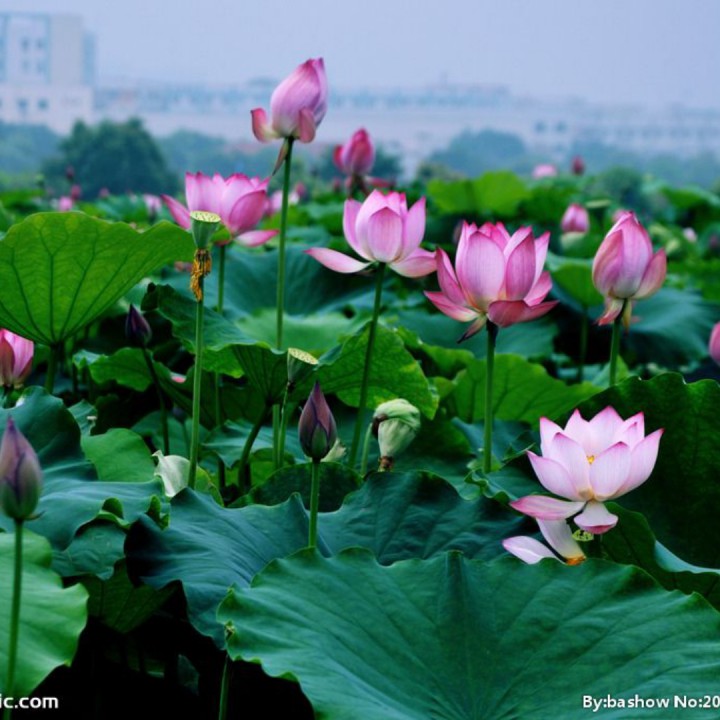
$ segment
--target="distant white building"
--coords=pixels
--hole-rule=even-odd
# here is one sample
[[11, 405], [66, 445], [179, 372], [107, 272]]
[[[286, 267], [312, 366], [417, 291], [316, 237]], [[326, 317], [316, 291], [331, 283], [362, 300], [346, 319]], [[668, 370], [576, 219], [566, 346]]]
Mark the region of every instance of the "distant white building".
[[67, 133], [77, 119], [92, 121], [94, 117], [94, 39], [84, 29], [82, 18], [78, 16], [7, 12], [0, 12], [0, 121], [8, 123], [43, 124], [60, 133]]

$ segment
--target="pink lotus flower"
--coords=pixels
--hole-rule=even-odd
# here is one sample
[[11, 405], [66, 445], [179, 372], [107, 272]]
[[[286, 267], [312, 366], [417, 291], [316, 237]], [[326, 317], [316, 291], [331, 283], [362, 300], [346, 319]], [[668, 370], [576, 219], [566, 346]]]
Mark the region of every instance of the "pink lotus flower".
[[709, 344], [709, 353], [711, 357], [716, 363], [720, 364], [720, 322], [714, 326], [711, 334]]
[[68, 212], [73, 210], [75, 204], [73, 198], [69, 196], [60, 196], [57, 201], [57, 210], [60, 212]]
[[32, 517], [39, 500], [42, 488], [42, 472], [36, 452], [22, 433], [16, 427], [13, 420], [9, 416], [0, 445], [0, 508], [9, 517], [19, 521], [24, 521]]
[[372, 168], [375, 160], [375, 149], [372, 141], [366, 130], [360, 129], [354, 133], [348, 142], [335, 148], [333, 158], [336, 167], [344, 174], [362, 176], [368, 174]]
[[667, 262], [664, 249], [653, 254], [650, 237], [632, 212], [625, 212], [610, 230], [601, 244], [594, 258], [592, 271], [593, 283], [598, 291], [605, 297], [605, 311], [598, 321], [601, 325], [613, 322], [625, 307], [624, 322], [627, 327], [631, 319], [633, 301], [649, 297], [659, 290], [665, 279], [667, 268]]
[[336, 422], [318, 382], [316, 382], [310, 395], [302, 410], [298, 426], [299, 441], [305, 455], [318, 462], [326, 457], [333, 447], [337, 438], [337, 431]]
[[568, 565], [576, 565], [581, 563], [586, 559], [586, 555], [573, 537], [571, 529], [565, 520], [538, 520], [540, 531], [552, 550], [532, 537], [522, 536], [517, 536], [505, 539], [502, 543], [505, 549], [528, 564], [535, 564], [545, 558], [559, 559], [558, 555], [564, 559]]
[[296, 138], [307, 144], [314, 139], [317, 128], [323, 119], [327, 109], [328, 88], [323, 58], [309, 60], [301, 65], [289, 76], [278, 85], [271, 96], [270, 105], [272, 120], [268, 122], [266, 111], [260, 108], [252, 110], [252, 127], [255, 137], [263, 143], [278, 138]]
[[475, 321], [460, 339], [465, 340], [481, 330], [488, 320], [501, 327], [538, 318], [555, 306], [557, 302], [542, 302], [553, 285], [548, 272], [542, 272], [549, 242], [549, 232], [535, 239], [530, 227], [521, 228], [511, 236], [501, 222], [496, 225], [487, 223], [478, 229], [475, 224], [463, 223], [457, 251], [454, 270], [448, 255], [441, 249], [437, 249], [437, 269], [440, 292], [425, 292], [426, 296], [446, 315], [461, 322]]
[[566, 210], [561, 221], [561, 228], [564, 233], [574, 232], [577, 233], [586, 233], [589, 229], [590, 225], [588, 211], [582, 206], [578, 204], [571, 204]]
[[399, 274], [408, 277], [420, 277], [435, 271], [436, 263], [434, 254], [419, 248], [425, 229], [425, 198], [421, 198], [408, 210], [405, 194], [392, 192], [386, 196], [375, 189], [363, 203], [350, 199], [345, 202], [343, 220], [344, 234], [351, 247], [364, 261], [354, 259], [342, 253], [327, 248], [312, 248], [305, 252], [330, 269], [342, 273], [355, 273], [365, 269], [375, 262], [386, 263]]
[[278, 233], [274, 230], [252, 230], [263, 216], [266, 207], [268, 179], [250, 178], [242, 174], [236, 173], [225, 179], [217, 173], [211, 177], [199, 172], [194, 174], [187, 172], [185, 184], [187, 207], [171, 197], [163, 194], [162, 198], [176, 222], [185, 229], [190, 229], [191, 225], [190, 213], [194, 211], [207, 211], [219, 216], [233, 238], [243, 245], [250, 247], [261, 245], [265, 243]]
[[554, 165], [550, 164], [539, 164], [533, 169], [532, 176], [535, 179], [540, 179], [548, 177], [553, 177], [557, 176], [557, 169]]
[[5, 329], [0, 329], [0, 385], [7, 387], [20, 387], [31, 370], [34, 351], [34, 343]]
[[509, 504], [518, 511], [541, 520], [562, 520], [572, 517], [579, 528], [594, 534], [601, 534], [613, 528], [619, 519], [605, 508], [604, 502], [624, 495], [637, 487], [648, 479], [656, 462], [662, 428], [645, 437], [643, 413], [639, 413], [624, 421], [612, 407], [607, 407], [589, 421], [584, 420], [577, 409], [563, 429], [546, 418], [540, 420], [541, 456], [528, 452], [532, 466], [542, 485], [548, 490], [566, 499], [562, 500], [544, 495], [529, 495]]

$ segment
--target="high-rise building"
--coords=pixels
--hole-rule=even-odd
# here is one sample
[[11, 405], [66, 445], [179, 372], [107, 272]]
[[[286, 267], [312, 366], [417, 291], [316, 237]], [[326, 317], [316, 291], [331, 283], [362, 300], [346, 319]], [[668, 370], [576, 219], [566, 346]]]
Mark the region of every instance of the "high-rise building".
[[0, 120], [7, 123], [44, 124], [59, 132], [67, 132], [76, 120], [92, 121], [93, 116], [94, 46], [93, 38], [85, 31], [81, 17], [72, 15], [55, 15], [30, 13], [0, 12]]

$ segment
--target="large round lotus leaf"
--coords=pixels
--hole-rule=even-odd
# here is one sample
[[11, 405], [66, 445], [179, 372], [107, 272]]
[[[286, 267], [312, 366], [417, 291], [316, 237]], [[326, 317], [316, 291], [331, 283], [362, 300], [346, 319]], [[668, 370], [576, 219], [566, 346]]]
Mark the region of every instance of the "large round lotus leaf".
[[[251, 588], [233, 589], [217, 614], [229, 629], [228, 652], [232, 658], [260, 662], [271, 676], [296, 677], [319, 717], [329, 720], [474, 720], [574, 718], [591, 717], [591, 711], [583, 708], [583, 698], [673, 698], [674, 694], [699, 697], [715, 685], [720, 667], [720, 617], [701, 599], [659, 589], [643, 571], [593, 560], [572, 568], [550, 560], [528, 567], [509, 557], [487, 564], [452, 553], [424, 561], [406, 561], [384, 568], [366, 551], [352, 550], [329, 559], [308, 550], [272, 564], [255, 579]], [[602, 718], [675, 718], [670, 709], [603, 709]], [[692, 718], [717, 718], [717, 709], [691, 713]]]
[[[216, 608], [232, 584], [248, 585], [254, 576], [272, 560], [289, 555], [307, 545], [308, 515], [297, 495], [281, 505], [267, 507], [258, 505], [237, 509], [223, 509], [208, 497], [185, 490], [173, 500], [169, 526], [162, 531], [147, 516], [132, 528], [127, 545], [131, 571], [153, 587], [159, 588], [180, 579], [186, 595], [191, 620], [197, 629], [222, 642], [222, 629], [215, 619]], [[503, 553], [500, 538], [518, 534], [522, 521], [484, 498], [473, 501], [463, 500], [451, 486], [439, 477], [423, 473], [376, 473], [335, 512], [319, 514], [319, 549], [328, 555], [356, 545], [370, 549], [382, 564], [415, 557], [429, 557], [450, 549], [461, 550], [472, 556], [491, 558]]]
[[[59, 665], [70, 664], [75, 653], [79, 636], [87, 621], [87, 592], [81, 584], [64, 589], [61, 577], [50, 569], [51, 550], [47, 540], [25, 530], [23, 534], [23, 565], [19, 641], [14, 692], [15, 697], [29, 695], [50, 672]], [[7, 673], [10, 617], [13, 590], [15, 533], [0, 533], [0, 690], [7, 695], [5, 685]]]
[[[32, 531], [49, 539], [56, 551], [65, 550], [81, 527], [92, 521], [104, 510], [108, 511], [108, 518], [122, 524], [132, 522], [163, 496], [161, 482], [151, 479], [147, 482], [110, 482], [98, 481], [91, 465], [83, 455], [80, 445], [80, 430], [73, 416], [60, 399], [48, 394], [41, 388], [31, 387], [24, 392], [14, 409], [0, 409], [0, 434], [4, 431], [8, 417], [12, 417], [19, 430], [24, 434], [38, 455], [43, 474], [43, 488], [37, 510], [38, 518], [28, 523]], [[0, 513], [0, 528], [10, 529], [12, 521]]]
[[144, 277], [167, 263], [191, 259], [194, 246], [190, 234], [169, 223], [160, 223], [143, 234], [122, 223], [110, 223], [74, 212], [70, 213], [37, 213], [12, 226], [0, 244], [0, 326], [34, 341], [50, 345], [60, 343], [97, 318]]

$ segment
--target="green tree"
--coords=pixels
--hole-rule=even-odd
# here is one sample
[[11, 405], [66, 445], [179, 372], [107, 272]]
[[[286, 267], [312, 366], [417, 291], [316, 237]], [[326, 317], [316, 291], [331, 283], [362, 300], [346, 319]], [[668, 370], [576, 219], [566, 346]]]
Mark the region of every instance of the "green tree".
[[467, 130], [452, 139], [445, 149], [436, 151], [429, 156], [428, 161], [432, 164], [445, 166], [449, 169], [463, 174], [469, 177], [474, 177], [491, 170], [506, 169], [522, 172], [532, 166], [526, 147], [520, 137], [510, 133], [487, 130], [472, 132]]
[[147, 193], [174, 193], [178, 186], [177, 177], [169, 171], [164, 157], [157, 143], [138, 119], [131, 119], [123, 123], [104, 121], [96, 126], [89, 126], [80, 121], [76, 123], [69, 137], [60, 143], [60, 156], [47, 162], [44, 169], [50, 185], [63, 187], [65, 168], [72, 166], [75, 172], [75, 180], [81, 187], [85, 198], [95, 197], [104, 188], [115, 194], [128, 192]]

